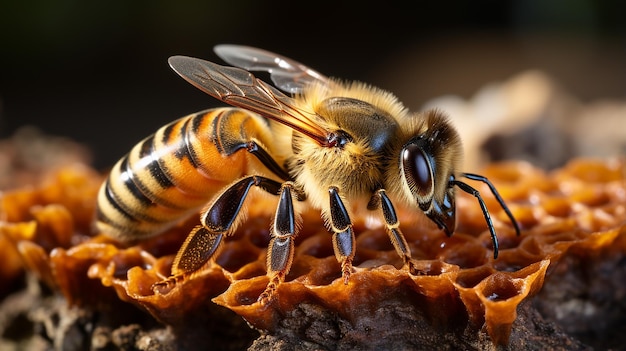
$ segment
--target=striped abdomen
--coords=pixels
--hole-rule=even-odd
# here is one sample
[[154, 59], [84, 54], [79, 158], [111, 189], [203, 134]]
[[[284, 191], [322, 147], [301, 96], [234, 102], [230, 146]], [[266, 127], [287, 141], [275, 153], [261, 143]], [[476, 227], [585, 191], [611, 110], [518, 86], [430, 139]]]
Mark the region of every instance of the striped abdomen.
[[220, 108], [201, 112], [184, 117], [162, 127], [153, 135], [140, 142], [124, 157], [115, 164], [108, 178], [99, 189], [98, 197], [96, 227], [100, 231], [121, 239], [137, 239], [159, 233], [178, 221], [203, 207], [217, 191], [249, 171], [248, 152], [233, 152], [241, 148], [235, 143], [270, 134], [267, 123], [263, 118], [244, 110], [233, 108]]

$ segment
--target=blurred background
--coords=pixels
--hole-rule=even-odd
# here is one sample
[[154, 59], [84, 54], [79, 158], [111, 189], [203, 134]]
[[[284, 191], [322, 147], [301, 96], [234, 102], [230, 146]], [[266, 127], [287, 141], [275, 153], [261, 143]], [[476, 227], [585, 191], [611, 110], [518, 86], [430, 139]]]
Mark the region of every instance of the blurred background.
[[[222, 42], [257, 46], [291, 57], [329, 76], [364, 81], [393, 92], [413, 111], [434, 105], [451, 113], [470, 150], [470, 169], [482, 161], [522, 158], [547, 168], [559, 166], [569, 158], [580, 154], [621, 155], [626, 149], [626, 110], [623, 106], [626, 89], [626, 2], [581, 0], [402, 2], [387, 1], [378, 3], [325, 1], [299, 3], [282, 1], [116, 1], [96, 2], [73, 0], [41, 1], [1, 1], [0, 7], [0, 138], [8, 138], [25, 126], [35, 126], [44, 134], [69, 138], [86, 146], [91, 152], [93, 165], [104, 171], [137, 142], [166, 123], [184, 115], [221, 104], [180, 79], [167, 65], [168, 56], [183, 54], [219, 62], [211, 47]], [[617, 139], [605, 150], [592, 141], [589, 151], [575, 144], [598, 126], [597, 140], [606, 140], [605, 128]], [[33, 130], [22, 135], [27, 144]], [[577, 130], [562, 131], [575, 123]], [[598, 104], [611, 110], [598, 112]]]

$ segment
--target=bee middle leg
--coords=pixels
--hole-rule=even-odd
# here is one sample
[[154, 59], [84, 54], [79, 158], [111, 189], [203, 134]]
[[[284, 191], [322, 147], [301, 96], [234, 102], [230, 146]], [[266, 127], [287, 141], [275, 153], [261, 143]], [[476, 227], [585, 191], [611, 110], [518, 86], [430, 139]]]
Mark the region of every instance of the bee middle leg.
[[292, 182], [284, 182], [280, 190], [277, 209], [271, 229], [271, 238], [268, 246], [266, 267], [267, 265], [267, 274], [270, 280], [264, 292], [259, 296], [258, 301], [262, 304], [267, 304], [271, 299], [279, 284], [283, 282], [292, 265], [295, 247], [294, 240], [299, 228], [298, 217], [294, 209], [293, 200], [304, 200], [303, 194], [297, 190]]

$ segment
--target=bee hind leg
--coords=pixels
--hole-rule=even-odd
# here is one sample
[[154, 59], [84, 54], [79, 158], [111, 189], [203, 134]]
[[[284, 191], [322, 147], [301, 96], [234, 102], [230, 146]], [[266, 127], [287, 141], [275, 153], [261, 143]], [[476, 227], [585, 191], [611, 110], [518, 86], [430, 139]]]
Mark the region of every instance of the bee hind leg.
[[172, 276], [169, 280], [195, 272], [203, 268], [218, 252], [224, 237], [232, 232], [237, 228], [244, 203], [252, 186], [256, 186], [274, 195], [278, 194], [281, 184], [274, 180], [259, 176], [249, 176], [243, 178], [231, 185], [218, 196], [207, 210], [200, 217], [201, 225], [192, 230], [179, 250], [173, 263], [172, 270]]

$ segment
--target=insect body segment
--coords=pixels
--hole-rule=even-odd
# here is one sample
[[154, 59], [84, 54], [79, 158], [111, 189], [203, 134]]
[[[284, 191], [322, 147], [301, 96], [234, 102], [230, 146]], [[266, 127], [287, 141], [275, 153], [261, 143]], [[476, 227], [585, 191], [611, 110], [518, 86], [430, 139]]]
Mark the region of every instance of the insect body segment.
[[[294, 254], [294, 241], [301, 225], [298, 202], [305, 202], [320, 211], [332, 236], [333, 247], [346, 285], [350, 278], [356, 245], [351, 212], [353, 208], [374, 211], [382, 219], [394, 248], [413, 274], [414, 268], [410, 246], [402, 233], [395, 206], [399, 205], [425, 214], [449, 236], [455, 231], [455, 188], [473, 194], [479, 203], [492, 238], [494, 257], [498, 254], [498, 242], [491, 218], [479, 191], [458, 179], [462, 177], [486, 183], [511, 220], [518, 235], [519, 227], [493, 185], [483, 176], [458, 172], [463, 150], [458, 134], [441, 112], [434, 110], [412, 115], [391, 93], [360, 83], [343, 83], [328, 78], [294, 60], [261, 49], [227, 45], [214, 48], [217, 54], [236, 67], [228, 67], [198, 59], [180, 56], [169, 58], [171, 67], [187, 81], [212, 96], [236, 107], [214, 109], [185, 117], [159, 129], [155, 135], [142, 141], [117, 163], [99, 192], [97, 225], [101, 231], [122, 239], [136, 239], [155, 234], [202, 207], [199, 226], [190, 233], [175, 258], [170, 279], [198, 271], [214, 258], [224, 237], [234, 232], [244, 217], [249, 193], [257, 191], [275, 196], [276, 202], [267, 255], [267, 272], [270, 282], [259, 298], [262, 303], [267, 303], [290, 270]], [[255, 77], [247, 70], [259, 70], [268, 72], [277, 89]]]
[[[98, 196], [97, 226], [101, 231], [125, 240], [141, 238], [157, 234], [184, 217], [196, 212], [229, 183], [249, 172], [254, 172], [254, 164], [248, 161], [255, 154], [263, 163], [268, 152], [253, 141], [257, 138], [268, 141], [269, 132], [266, 121], [258, 116], [239, 109], [222, 108], [202, 112], [179, 119], [161, 128], [153, 135], [139, 143], [114, 166], [109, 177], [100, 189]], [[268, 163], [270, 167], [277, 169], [277, 165]], [[251, 155], [246, 155], [245, 149], [249, 151]]]

